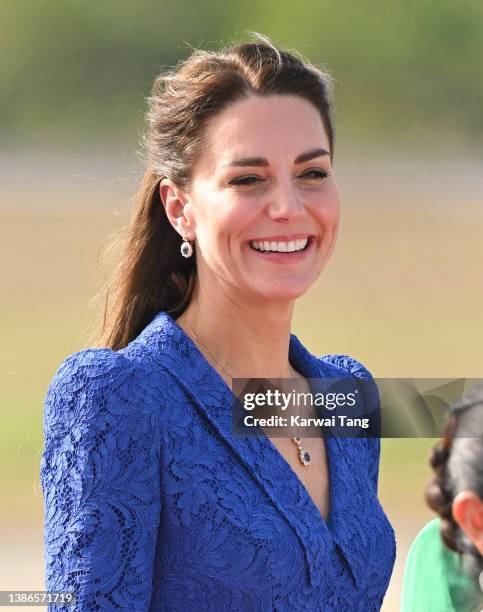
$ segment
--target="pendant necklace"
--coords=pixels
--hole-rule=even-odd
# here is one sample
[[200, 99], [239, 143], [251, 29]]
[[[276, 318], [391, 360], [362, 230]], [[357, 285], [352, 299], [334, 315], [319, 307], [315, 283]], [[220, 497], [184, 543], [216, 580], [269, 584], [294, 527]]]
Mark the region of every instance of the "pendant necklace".
[[[301, 438], [297, 437], [292, 437], [290, 438], [297, 448], [298, 454], [299, 459], [302, 465], [306, 466], [311, 463], [311, 457], [308, 451], [304, 450], [302, 443]], [[211, 353], [203, 341], [191, 330], [189, 330], [189, 334], [194, 338], [194, 340], [202, 346], [213, 361], [222, 368], [225, 373], [232, 379], [235, 377], [227, 370], [223, 364], [216, 359]], [[288, 364], [294, 380], [297, 380], [290, 362]]]

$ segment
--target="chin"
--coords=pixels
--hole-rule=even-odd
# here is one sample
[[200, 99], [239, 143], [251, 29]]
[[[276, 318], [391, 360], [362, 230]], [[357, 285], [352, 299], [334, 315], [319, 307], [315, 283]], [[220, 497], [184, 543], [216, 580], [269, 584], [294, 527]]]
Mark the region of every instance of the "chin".
[[256, 293], [261, 297], [267, 300], [280, 301], [285, 301], [294, 300], [304, 295], [309, 289], [311, 285], [303, 284], [284, 284], [267, 286], [263, 288], [259, 287]]

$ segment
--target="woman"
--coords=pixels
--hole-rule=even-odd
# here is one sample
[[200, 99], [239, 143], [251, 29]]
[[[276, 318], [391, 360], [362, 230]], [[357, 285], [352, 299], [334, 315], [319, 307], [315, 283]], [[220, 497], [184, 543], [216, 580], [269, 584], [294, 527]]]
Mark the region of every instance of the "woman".
[[309, 389], [306, 378], [329, 377], [372, 381], [368, 370], [346, 355], [313, 356], [290, 331], [294, 303], [317, 279], [334, 249], [339, 227], [339, 196], [332, 169], [334, 137], [327, 75], [262, 39], [259, 43], [241, 44], [218, 53], [196, 51], [174, 71], [157, 78], [149, 103], [148, 166], [133, 215], [124, 258], [111, 287], [116, 299], [107, 308], [103, 333], [98, 347], [73, 354], [63, 362], [50, 385], [45, 404], [45, 442], [41, 470], [44, 495], [47, 588], [76, 592], [79, 609], [182, 610], [379, 610], [395, 560], [394, 532], [377, 499], [379, 439], [236, 437], [232, 431], [233, 378], [294, 378]]
[[402, 605], [403, 612], [416, 612], [430, 610], [441, 612], [479, 612], [483, 606], [483, 387], [482, 385], [466, 398], [451, 407], [450, 416], [446, 424], [444, 439], [435, 446], [431, 455], [430, 462], [435, 474], [425, 490], [428, 504], [439, 516], [424, 527], [414, 541], [409, 552], [404, 575]]

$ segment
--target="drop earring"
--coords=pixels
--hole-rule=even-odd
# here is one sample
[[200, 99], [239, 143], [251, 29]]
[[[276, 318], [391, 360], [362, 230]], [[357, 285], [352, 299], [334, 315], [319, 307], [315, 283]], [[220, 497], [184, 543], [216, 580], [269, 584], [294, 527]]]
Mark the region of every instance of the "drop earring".
[[185, 239], [184, 239], [181, 245], [181, 246], [180, 250], [183, 257], [188, 258], [192, 256], [193, 252], [193, 248], [190, 242]]

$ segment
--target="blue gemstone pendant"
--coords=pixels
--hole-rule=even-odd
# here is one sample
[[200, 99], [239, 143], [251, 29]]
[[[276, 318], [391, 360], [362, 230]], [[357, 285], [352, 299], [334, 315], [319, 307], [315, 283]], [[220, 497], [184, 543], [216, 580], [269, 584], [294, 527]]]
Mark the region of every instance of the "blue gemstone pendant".
[[299, 458], [302, 464], [306, 466], [310, 464], [311, 462], [311, 458], [309, 453], [302, 448], [301, 443], [301, 439], [297, 437], [292, 437], [292, 440], [297, 447], [298, 451]]
[[303, 465], [309, 465], [311, 462], [311, 458], [309, 453], [308, 452], [301, 449], [299, 451], [299, 457]]

